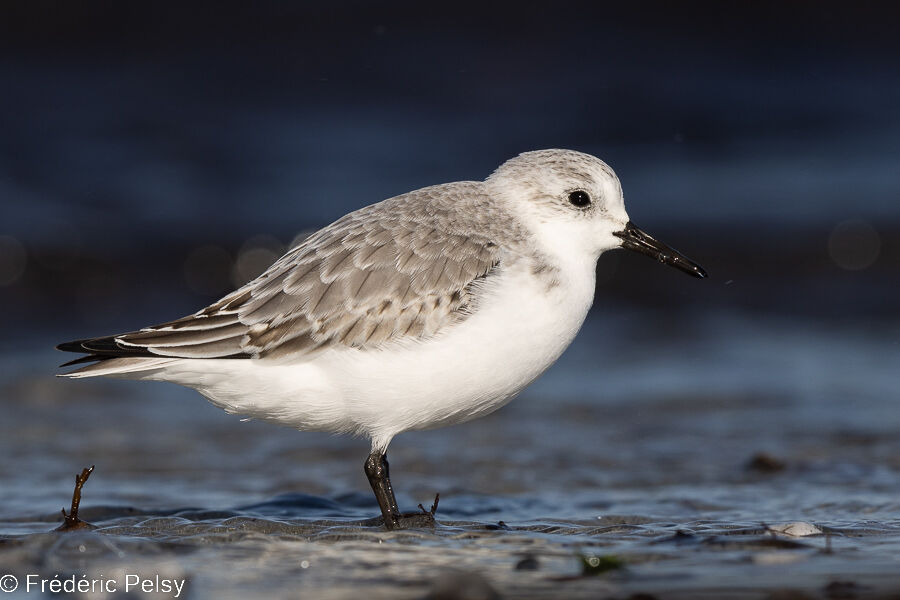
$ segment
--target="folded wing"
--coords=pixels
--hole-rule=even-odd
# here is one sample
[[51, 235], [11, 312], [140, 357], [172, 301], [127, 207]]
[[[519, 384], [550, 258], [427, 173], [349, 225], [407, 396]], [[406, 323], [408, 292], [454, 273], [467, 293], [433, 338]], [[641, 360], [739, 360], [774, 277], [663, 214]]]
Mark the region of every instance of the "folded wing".
[[473, 311], [478, 282], [500, 263], [500, 248], [487, 237], [453, 225], [451, 215], [433, 210], [409, 210], [412, 203], [427, 204], [431, 197], [415, 198], [415, 193], [353, 212], [296, 246], [256, 279], [203, 310], [182, 319], [120, 335], [75, 341], [60, 345], [59, 349], [89, 354], [70, 363], [128, 357], [233, 358], [303, 356], [330, 347], [371, 348], [391, 341], [424, 339], [464, 319]]

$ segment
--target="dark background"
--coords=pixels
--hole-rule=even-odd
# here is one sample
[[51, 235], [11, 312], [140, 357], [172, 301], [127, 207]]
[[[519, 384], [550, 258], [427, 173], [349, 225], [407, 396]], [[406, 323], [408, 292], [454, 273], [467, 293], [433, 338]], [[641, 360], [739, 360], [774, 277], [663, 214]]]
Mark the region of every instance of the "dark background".
[[697, 2], [455, 4], [445, 8], [424, 4], [244, 2], [161, 3], [5, 1], [0, 18], [0, 316], [4, 345], [21, 346], [26, 329], [62, 338], [130, 329], [192, 312], [257, 273], [301, 231], [322, 226], [353, 209], [430, 183], [486, 177], [499, 163], [524, 150], [565, 146], [599, 155], [617, 169], [633, 221], [705, 265], [713, 277], [703, 285], [621, 252], [601, 258], [599, 279], [606, 301], [666, 310], [747, 310], [826, 320], [874, 321], [897, 313], [900, 255], [900, 39], [896, 28], [900, 11], [894, 3], [774, 2], [733, 3]]

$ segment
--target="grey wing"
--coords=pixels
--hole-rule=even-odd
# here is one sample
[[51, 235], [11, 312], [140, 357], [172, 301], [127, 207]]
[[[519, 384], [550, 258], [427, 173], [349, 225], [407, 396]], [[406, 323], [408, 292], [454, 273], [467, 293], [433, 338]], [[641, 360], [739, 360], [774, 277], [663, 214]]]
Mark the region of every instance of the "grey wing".
[[258, 278], [194, 315], [136, 332], [62, 345], [62, 349], [95, 353], [97, 359], [134, 355], [197, 358], [238, 357], [277, 357], [310, 353], [329, 346], [372, 347], [394, 340], [426, 338], [469, 316], [473, 302], [473, 284], [499, 264], [500, 248], [486, 237], [447, 231], [402, 217], [374, 219], [364, 210], [349, 215], [317, 233], [287, 253]]

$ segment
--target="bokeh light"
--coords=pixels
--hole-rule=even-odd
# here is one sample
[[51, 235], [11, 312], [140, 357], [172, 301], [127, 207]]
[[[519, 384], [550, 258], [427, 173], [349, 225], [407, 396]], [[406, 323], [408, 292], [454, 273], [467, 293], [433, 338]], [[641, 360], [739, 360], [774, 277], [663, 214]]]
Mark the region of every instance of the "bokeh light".
[[287, 248], [291, 249], [295, 248], [304, 242], [304, 241], [317, 231], [314, 229], [304, 229], [296, 234], [292, 239]]
[[236, 288], [255, 278], [263, 272], [285, 252], [285, 245], [271, 235], [264, 234], [252, 237], [243, 244], [240, 249], [232, 271], [232, 283]]

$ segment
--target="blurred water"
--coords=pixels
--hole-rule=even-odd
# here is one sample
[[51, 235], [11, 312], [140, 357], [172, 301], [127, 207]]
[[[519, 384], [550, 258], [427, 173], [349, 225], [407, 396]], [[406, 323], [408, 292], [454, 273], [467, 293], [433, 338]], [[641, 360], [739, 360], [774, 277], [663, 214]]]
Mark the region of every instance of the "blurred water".
[[[446, 429], [400, 435], [389, 449], [400, 504], [409, 509], [441, 492], [437, 531], [386, 533], [372, 523], [378, 511], [361, 469], [368, 448], [364, 441], [291, 431], [224, 415], [192, 392], [164, 384], [55, 380], [47, 373], [58, 356], [39, 343], [31, 353], [3, 356], [4, 419], [0, 423], [0, 476], [4, 492], [0, 515], [0, 563], [12, 574], [164, 574], [185, 579], [188, 597], [238, 597], [250, 591], [281, 597], [299, 594], [321, 597], [422, 597], [462, 578], [509, 596], [623, 597], [643, 592], [666, 598], [717, 597], [727, 587], [729, 597], [764, 598], [793, 589], [819, 595], [837, 589], [872, 598], [900, 588], [896, 559], [900, 550], [900, 413], [896, 409], [896, 361], [900, 320], [834, 324], [722, 312], [661, 314], [618, 307], [602, 300], [577, 339], [558, 364], [511, 405], [479, 421]], [[98, 466], [85, 488], [82, 515], [101, 529], [72, 535], [48, 534], [69, 498], [73, 473], [90, 463]], [[797, 521], [811, 523], [823, 533], [798, 539], [766, 532], [765, 528]], [[597, 575], [582, 575], [591, 556], [616, 556], [626, 567]], [[774, 457], [770, 469], [747, 466], [758, 452]]]
[[452, 180], [481, 179], [515, 153], [547, 147], [572, 147], [602, 156], [619, 172], [635, 218], [646, 225], [665, 223], [832, 225], [849, 217], [896, 224], [900, 217], [900, 183], [893, 173], [900, 153], [900, 82], [896, 67], [897, 46], [888, 6], [854, 13], [842, 4], [778, 10], [778, 19], [751, 7], [731, 7], [732, 18], [715, 4], [690, 12], [660, 1], [653, 7], [563, 6], [549, 14], [485, 5], [476, 13], [420, 24], [421, 7], [377, 8], [354, 2], [343, 12], [320, 6], [261, 2], [252, 8], [234, 2], [218, 12], [187, 4], [174, 15], [108, 4], [44, 11], [25, 3], [0, 23], [0, 127], [0, 195], [4, 216], [0, 231], [34, 245], [131, 247], [136, 241], [163, 243], [216, 230], [218, 240], [267, 232], [286, 237], [307, 226], [319, 226], [357, 207], [419, 187]]

